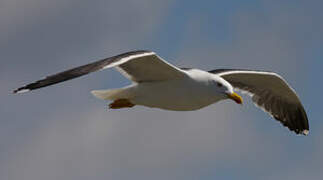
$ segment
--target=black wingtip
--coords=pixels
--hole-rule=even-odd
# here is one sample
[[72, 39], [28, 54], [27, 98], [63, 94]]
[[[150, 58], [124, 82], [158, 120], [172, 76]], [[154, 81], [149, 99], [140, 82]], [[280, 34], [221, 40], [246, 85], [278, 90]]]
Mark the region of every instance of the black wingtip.
[[309, 129], [302, 129], [304, 130], [296, 129], [292, 129], [288, 127], [285, 125], [283, 126], [286, 126], [289, 130], [294, 132], [298, 135], [308, 136], [309, 134]]
[[17, 94], [19, 90], [20, 89], [16, 89], [12, 91], [13, 94]]
[[29, 89], [23, 88], [19, 88], [14, 90], [11, 92], [14, 94], [16, 94], [28, 92], [31, 90]]

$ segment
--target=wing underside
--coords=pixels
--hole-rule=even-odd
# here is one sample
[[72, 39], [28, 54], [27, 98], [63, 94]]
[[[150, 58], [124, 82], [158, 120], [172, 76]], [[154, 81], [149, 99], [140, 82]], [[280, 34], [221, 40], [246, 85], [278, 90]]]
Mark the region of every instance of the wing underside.
[[230, 83], [233, 87], [239, 90], [247, 92], [248, 94], [252, 96], [252, 100], [255, 104], [263, 110], [268, 113], [274, 118], [290, 129], [298, 134], [303, 134], [307, 135], [309, 131], [309, 127], [308, 120], [306, 113], [303, 106], [300, 101], [296, 93], [287, 83], [284, 79], [277, 74], [272, 72], [258, 71], [249, 70], [227, 69], [220, 69], [214, 70], [208, 72], [216, 74], [220, 76]]

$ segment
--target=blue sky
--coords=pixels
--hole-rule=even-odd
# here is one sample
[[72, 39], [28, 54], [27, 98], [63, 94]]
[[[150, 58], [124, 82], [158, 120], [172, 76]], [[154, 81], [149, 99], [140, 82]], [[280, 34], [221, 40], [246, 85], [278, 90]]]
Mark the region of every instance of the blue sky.
[[[323, 152], [321, 112], [321, 82], [323, 62], [323, 23], [322, 0], [306, 1], [299, 0], [269, 1], [239, 0], [217, 1], [161, 1], [139, 0], [111, 1], [97, 0], [91, 1], [59, 0], [3, 0], [0, 4], [0, 60], [0, 100], [0, 179], [6, 180], [17, 179], [37, 180], [44, 179], [67, 179], [71, 180], [94, 179], [141, 179], [193, 179], [207, 180], [214, 179], [266, 179], [320, 179], [323, 175]], [[224, 101], [201, 110], [192, 112], [172, 112], [142, 107], [118, 111], [106, 111], [107, 102], [95, 99], [89, 92], [95, 89], [103, 89], [120, 87], [130, 83], [115, 70], [96, 73], [71, 81], [22, 95], [13, 95], [9, 92], [16, 87], [59, 71], [134, 49], [151, 49], [173, 64], [186, 67], [195, 67], [208, 70], [218, 68], [244, 68], [274, 71], [282, 75], [298, 93], [307, 111], [310, 123], [310, 136], [296, 136], [260, 110], [255, 108], [248, 97], [244, 96], [246, 103], [242, 106], [238, 106], [230, 101]]]

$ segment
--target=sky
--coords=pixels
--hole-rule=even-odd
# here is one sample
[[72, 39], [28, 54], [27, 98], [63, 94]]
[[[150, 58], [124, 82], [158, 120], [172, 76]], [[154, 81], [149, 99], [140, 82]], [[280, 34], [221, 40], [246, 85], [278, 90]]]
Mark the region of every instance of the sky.
[[[262, 0], [228, 1], [208, 0], [203, 1], [183, 0], [108, 0], [77, 1], [73, 0], [0, 0], [0, 7], [0, 180], [55, 180], [59, 179], [74, 180], [102, 179], [130, 180], [207, 180], [220, 179], [231, 180], [318, 179], [322, 179], [323, 173], [323, 123], [321, 119], [322, 86], [323, 48], [323, 0], [279, 0], [268, 1]], [[241, 68], [273, 71], [282, 75], [297, 92], [307, 112], [310, 126], [310, 136], [297, 136], [254, 106], [248, 96], [244, 95], [245, 103], [242, 107], [231, 101], [223, 101], [200, 110], [189, 112], [175, 112], [137, 106], [131, 109], [107, 110], [107, 102], [95, 98], [90, 94], [90, 90], [122, 87], [131, 83], [114, 70], [100, 72], [25, 94], [13, 95], [11, 91], [20, 86], [54, 73], [128, 51], [139, 49], [152, 50], [172, 64], [183, 67], [193, 67], [209, 70], [219, 68]]]

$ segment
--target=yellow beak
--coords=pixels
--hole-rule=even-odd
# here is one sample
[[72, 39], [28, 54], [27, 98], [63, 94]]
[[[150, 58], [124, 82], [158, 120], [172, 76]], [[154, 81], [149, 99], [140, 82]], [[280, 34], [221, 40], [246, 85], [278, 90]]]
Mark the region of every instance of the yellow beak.
[[243, 101], [242, 97], [237, 94], [238, 93], [233, 92], [232, 94], [227, 94], [228, 98], [232, 99], [233, 100], [238, 104], [242, 104], [243, 102]]

